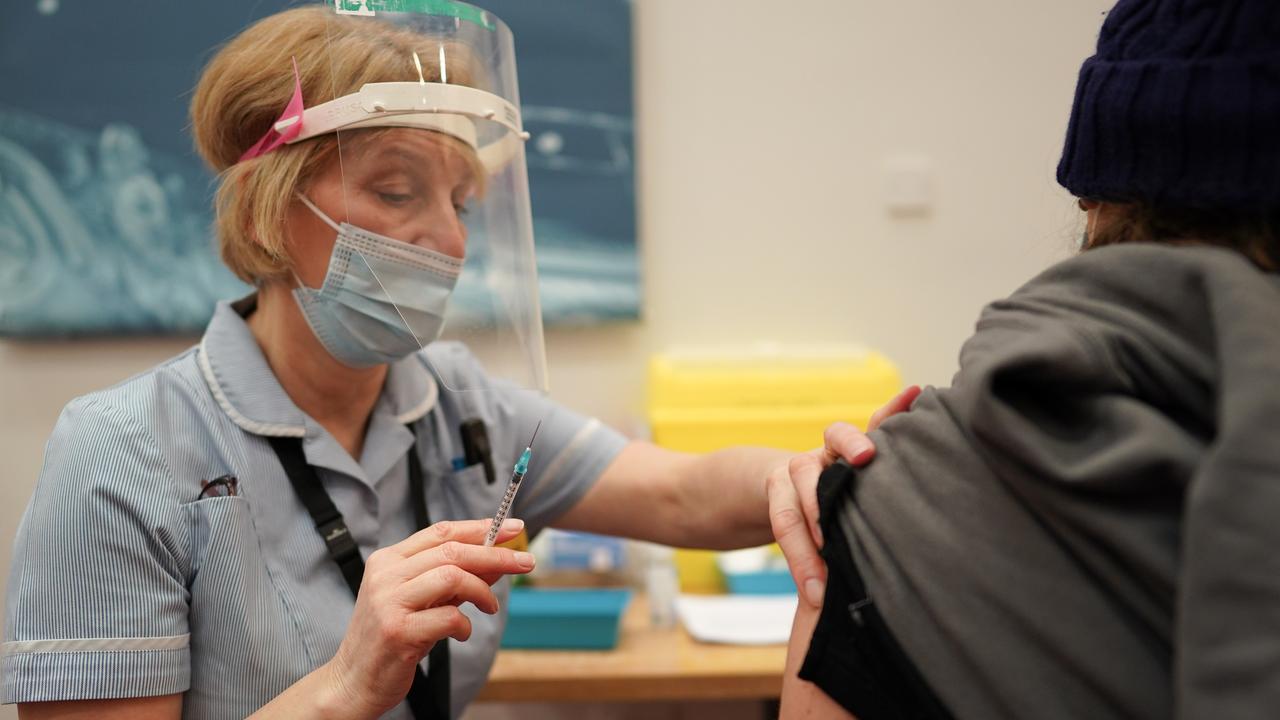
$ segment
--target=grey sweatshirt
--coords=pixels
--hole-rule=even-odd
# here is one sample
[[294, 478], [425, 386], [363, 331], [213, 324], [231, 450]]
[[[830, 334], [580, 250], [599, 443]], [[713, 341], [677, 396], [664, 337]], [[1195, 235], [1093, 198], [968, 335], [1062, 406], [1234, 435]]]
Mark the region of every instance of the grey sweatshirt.
[[839, 516], [871, 595], [905, 651], [957, 718], [1280, 718], [1280, 277], [1262, 273], [1236, 253], [1216, 248], [1131, 245], [1092, 250], [1059, 264], [982, 313], [951, 388], [925, 391], [908, 414], [897, 415], [872, 434], [880, 453], [861, 473]]

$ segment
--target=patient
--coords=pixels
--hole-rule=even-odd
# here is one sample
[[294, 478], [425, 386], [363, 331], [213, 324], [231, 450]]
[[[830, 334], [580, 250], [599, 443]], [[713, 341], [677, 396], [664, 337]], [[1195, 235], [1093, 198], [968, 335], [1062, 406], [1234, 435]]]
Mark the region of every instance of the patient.
[[1271, 0], [1120, 0], [1103, 25], [1096, 55], [1083, 64], [1058, 178], [1087, 211], [1085, 249], [986, 309], [962, 352], [952, 387], [923, 391], [909, 411], [890, 418], [870, 435], [879, 453], [869, 468], [855, 471], [828, 462], [840, 454], [840, 427], [828, 431], [828, 451], [800, 458], [771, 485], [777, 519], [781, 501], [820, 516], [820, 529], [775, 527], [801, 584], [821, 570], [813, 553], [820, 543], [828, 577], [821, 609], [802, 602], [794, 626], [782, 707], [784, 717], [933, 718], [1273, 718], [1280, 704], [1280, 274], [1280, 5]]

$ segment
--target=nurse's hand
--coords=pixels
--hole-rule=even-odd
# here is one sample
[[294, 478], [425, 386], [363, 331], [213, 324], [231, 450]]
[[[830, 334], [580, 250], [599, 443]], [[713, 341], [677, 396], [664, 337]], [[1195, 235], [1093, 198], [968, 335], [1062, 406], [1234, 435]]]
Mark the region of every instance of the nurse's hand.
[[[821, 472], [841, 458], [855, 466], [863, 466], [871, 461], [875, 453], [875, 446], [862, 431], [846, 423], [835, 423], [824, 432], [824, 447], [792, 458], [787, 465], [774, 469], [767, 481], [772, 530], [786, 558], [797, 587], [808, 603], [815, 607], [821, 606], [825, 589], [826, 567], [819, 553], [823, 543], [819, 522], [817, 486]], [[888, 417], [908, 409], [922, 390], [912, 385], [872, 415], [866, 431], [873, 430]]]
[[[449, 638], [466, 641], [472, 632], [470, 621], [458, 608], [468, 601], [487, 614], [498, 612], [498, 602], [490, 586], [504, 575], [528, 573], [535, 566], [532, 554], [482, 545], [491, 520], [439, 522], [394, 545], [380, 549], [369, 556], [356, 604], [343, 641], [327, 668], [334, 692], [351, 704], [356, 716], [378, 717], [404, 700], [414, 678], [416, 665], [436, 644]], [[499, 544], [516, 536], [523, 527], [523, 521], [507, 520], [498, 538]]]

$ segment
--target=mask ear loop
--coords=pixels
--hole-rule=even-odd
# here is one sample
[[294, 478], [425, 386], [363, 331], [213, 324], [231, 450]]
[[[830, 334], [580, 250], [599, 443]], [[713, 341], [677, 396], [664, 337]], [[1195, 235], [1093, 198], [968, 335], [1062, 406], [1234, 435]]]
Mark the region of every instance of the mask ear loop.
[[320, 219], [332, 228], [335, 232], [340, 234], [342, 231], [341, 226], [309, 200], [306, 196], [301, 193], [295, 193], [297, 198]]
[[[295, 194], [297, 198], [301, 202], [322, 221], [329, 226], [340, 236], [342, 232], [341, 226], [319, 208], [303, 194], [299, 192]], [[290, 270], [299, 288], [312, 289], [305, 285], [297, 275], [292, 266]]]

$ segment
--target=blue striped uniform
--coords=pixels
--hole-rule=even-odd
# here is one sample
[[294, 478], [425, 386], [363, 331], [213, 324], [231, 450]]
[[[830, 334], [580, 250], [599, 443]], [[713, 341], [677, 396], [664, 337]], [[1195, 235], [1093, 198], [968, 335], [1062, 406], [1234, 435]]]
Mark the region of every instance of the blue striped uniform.
[[[415, 423], [432, 520], [492, 517], [511, 468], [538, 420], [543, 420], [529, 473], [512, 512], [537, 533], [578, 501], [627, 441], [619, 433], [532, 394], [486, 378], [476, 359], [460, 344], [438, 343], [391, 366], [358, 461], [288, 399], [236, 308], [223, 303], [198, 346], [128, 381], [69, 402], [48, 443], [42, 474], [20, 525], [8, 588], [1, 673], [4, 703], [132, 697], [184, 693], [183, 717], [245, 717], [334, 656], [355, 602], [265, 437], [302, 436], [304, 450], [366, 557], [377, 548], [399, 542], [414, 531], [406, 455], [415, 439], [405, 423]], [[458, 716], [485, 683], [506, 619], [504, 611], [491, 618], [466, 605], [474, 630], [469, 642], [451, 642], [452, 711]], [[458, 425], [473, 416], [486, 421], [500, 480], [489, 486], [479, 464], [456, 471], [454, 460], [463, 454]], [[239, 479], [237, 496], [199, 498], [202, 481], [229, 474]], [[441, 390], [440, 373], [491, 386], [485, 393]], [[509, 579], [494, 586], [505, 609]], [[403, 702], [388, 717], [411, 717]]]

